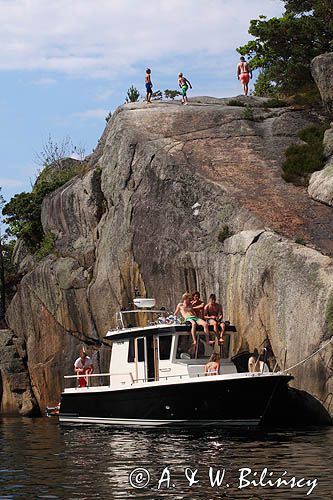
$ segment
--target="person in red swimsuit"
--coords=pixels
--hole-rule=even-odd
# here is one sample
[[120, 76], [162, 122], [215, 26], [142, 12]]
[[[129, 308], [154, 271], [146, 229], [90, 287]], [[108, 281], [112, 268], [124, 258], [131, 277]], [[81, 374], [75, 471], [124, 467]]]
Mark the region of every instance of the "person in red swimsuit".
[[248, 84], [251, 77], [252, 80], [252, 72], [248, 64], [243, 56], [240, 57], [240, 62], [237, 66], [237, 79], [241, 81], [243, 89], [243, 93], [244, 95], [248, 95]]

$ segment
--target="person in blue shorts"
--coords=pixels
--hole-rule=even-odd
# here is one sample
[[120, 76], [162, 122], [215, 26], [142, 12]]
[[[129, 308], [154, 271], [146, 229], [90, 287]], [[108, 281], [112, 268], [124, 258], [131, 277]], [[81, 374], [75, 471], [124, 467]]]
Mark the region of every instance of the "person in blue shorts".
[[178, 76], [178, 84], [181, 89], [182, 93], [182, 101], [181, 99], [182, 104], [186, 105], [188, 104], [187, 93], [188, 88], [189, 86], [191, 90], [192, 88], [192, 86], [189, 80], [186, 79], [183, 75], [183, 73], [179, 73]]
[[[213, 325], [215, 335], [219, 338], [219, 343], [221, 344], [224, 342], [223, 337], [225, 329], [225, 324], [223, 320], [223, 312], [222, 307], [216, 300], [216, 294], [210, 294], [208, 304], [204, 308], [204, 318], [208, 324]], [[220, 328], [220, 333], [218, 332]]]
[[148, 67], [146, 70], [145, 80], [146, 94], [146, 101], [147, 103], [151, 103], [152, 89], [153, 85], [151, 79], [151, 71]]

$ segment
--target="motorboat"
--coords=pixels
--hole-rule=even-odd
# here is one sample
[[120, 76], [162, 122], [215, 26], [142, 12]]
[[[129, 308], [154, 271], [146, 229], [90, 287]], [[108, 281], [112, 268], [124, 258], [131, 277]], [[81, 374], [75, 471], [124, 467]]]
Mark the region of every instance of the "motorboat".
[[[78, 383], [78, 375], [65, 375], [65, 387], [61, 396], [59, 419], [62, 423], [97, 424], [108, 424], [120, 426], [184, 426], [190, 425], [255, 426], [261, 423], [276, 395], [287, 388], [287, 384], [293, 377], [285, 372], [264, 370], [265, 363], [260, 371], [250, 372], [240, 369], [234, 361], [236, 328], [226, 322], [223, 345], [219, 344], [210, 325], [210, 342], [208, 342], [201, 327], [197, 327], [197, 344], [193, 344], [190, 325], [169, 314], [163, 309], [155, 309], [155, 299], [141, 299], [135, 301], [136, 308], [118, 312], [116, 316], [116, 328], [107, 332], [105, 340], [110, 342], [111, 354], [109, 372], [86, 375], [86, 384]], [[221, 355], [220, 373], [207, 374], [205, 367], [213, 351]]]

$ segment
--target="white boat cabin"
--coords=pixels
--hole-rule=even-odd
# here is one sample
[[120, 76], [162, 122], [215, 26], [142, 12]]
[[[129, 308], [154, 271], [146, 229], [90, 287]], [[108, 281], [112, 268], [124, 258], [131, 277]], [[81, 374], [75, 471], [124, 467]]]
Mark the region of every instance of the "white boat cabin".
[[[224, 342], [221, 347], [217, 341], [213, 344], [209, 344], [200, 326], [197, 332], [197, 344], [194, 348], [191, 333], [191, 326], [185, 323], [181, 324], [174, 318], [167, 316], [165, 311], [139, 310], [133, 311], [123, 311], [117, 315], [117, 323], [120, 328], [108, 332], [105, 338], [112, 341], [112, 352], [110, 366], [110, 384], [113, 388], [136, 384], [145, 384], [151, 382], [164, 381], [176, 378], [201, 377], [205, 372], [205, 366], [213, 352], [219, 352], [221, 357], [220, 375], [236, 373], [236, 368], [231, 359], [231, 353], [233, 353], [233, 335], [234, 327], [227, 328], [224, 334]], [[131, 326], [135, 316], [141, 326]], [[210, 336], [211, 341], [215, 338], [212, 330]], [[157, 315], [157, 320], [151, 318]]]

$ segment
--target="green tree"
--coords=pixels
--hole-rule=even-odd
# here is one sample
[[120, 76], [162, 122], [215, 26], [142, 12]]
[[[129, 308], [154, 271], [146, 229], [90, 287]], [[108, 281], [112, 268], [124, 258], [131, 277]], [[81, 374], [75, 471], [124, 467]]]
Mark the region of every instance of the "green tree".
[[174, 100], [174, 98], [181, 95], [181, 92], [177, 90], [173, 90], [167, 89], [164, 91], [164, 95], [166, 99], [169, 99]]
[[311, 59], [320, 54], [332, 50], [333, 30], [333, 0], [284, 0], [285, 11], [282, 17], [269, 19], [262, 15], [257, 19], [250, 21], [249, 33], [255, 38], [237, 49], [240, 54], [249, 57], [252, 69], [259, 69], [260, 73], [255, 88], [256, 95], [281, 94], [291, 95], [299, 91], [309, 90], [315, 86], [311, 74], [310, 67]]
[[[16, 271], [15, 267], [12, 263], [12, 255], [15, 241], [9, 239], [8, 235], [3, 233], [2, 228], [2, 217], [0, 217], [0, 328], [6, 327], [5, 317], [6, 305], [11, 299], [13, 295], [19, 277]], [[0, 213], [2, 209], [5, 201], [2, 195], [0, 194]], [[0, 192], [2, 188], [0, 186]]]
[[127, 90], [127, 94], [126, 101], [127, 103], [134, 102], [138, 102], [140, 97], [140, 94], [137, 88], [136, 89], [133, 85]]
[[158, 90], [154, 92], [152, 92], [152, 97], [151, 95], [152, 100], [162, 100], [163, 95], [162, 92], [163, 91]]
[[45, 236], [43, 230], [41, 222], [41, 208], [44, 197], [67, 182], [75, 176], [84, 171], [84, 163], [78, 160], [71, 158], [64, 158], [63, 155], [70, 153], [73, 149], [72, 144], [69, 151], [67, 146], [70, 144], [67, 139], [58, 144], [50, 139], [38, 157], [43, 163], [43, 168], [40, 172], [30, 193], [24, 192], [17, 194], [3, 207], [2, 214], [5, 216], [4, 221], [8, 225], [7, 234], [18, 238], [22, 238], [29, 249], [34, 252], [39, 249]]

